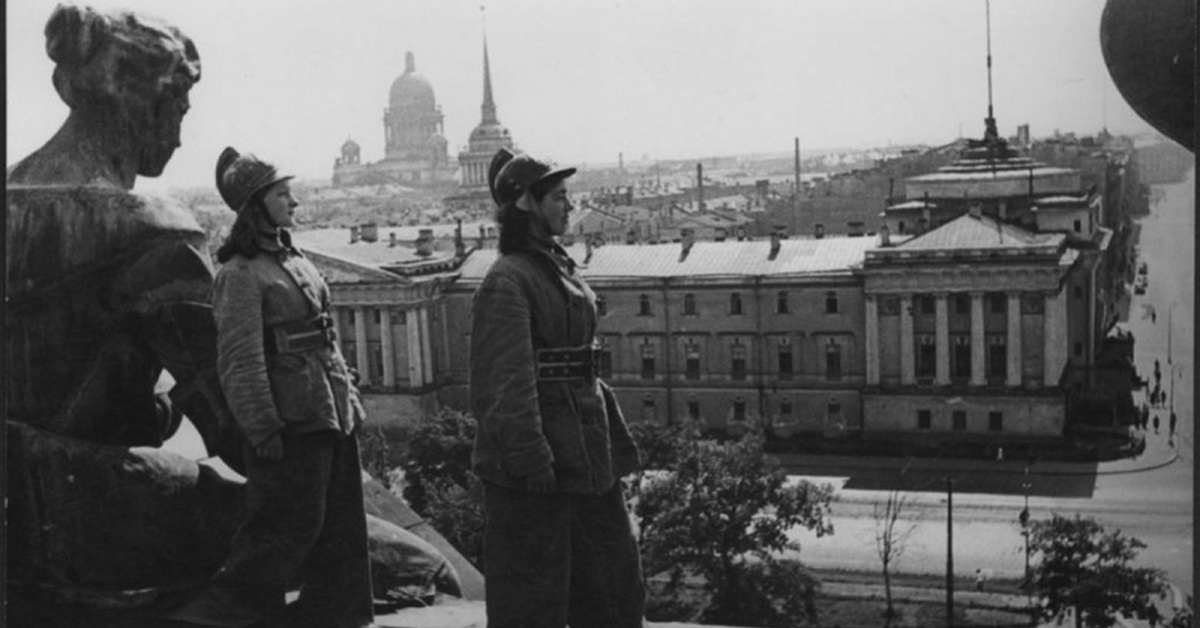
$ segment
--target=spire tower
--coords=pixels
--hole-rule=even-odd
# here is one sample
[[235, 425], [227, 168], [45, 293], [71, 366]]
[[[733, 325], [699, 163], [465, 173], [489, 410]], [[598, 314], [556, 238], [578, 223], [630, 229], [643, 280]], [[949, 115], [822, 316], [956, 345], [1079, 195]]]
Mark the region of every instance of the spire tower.
[[484, 74], [484, 91], [482, 107], [482, 121], [486, 123], [498, 123], [495, 104], [493, 99], [492, 86], [490, 75], [490, 67], [486, 35], [486, 30], [483, 37]]

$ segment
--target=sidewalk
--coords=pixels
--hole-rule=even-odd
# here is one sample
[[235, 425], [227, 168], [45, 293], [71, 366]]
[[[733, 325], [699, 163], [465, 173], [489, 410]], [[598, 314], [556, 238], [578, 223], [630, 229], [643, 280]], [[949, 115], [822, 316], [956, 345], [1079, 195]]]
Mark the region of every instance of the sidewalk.
[[1151, 431], [1147, 437], [1147, 444], [1144, 452], [1135, 457], [1103, 462], [1079, 462], [1035, 461], [1031, 466], [1024, 460], [998, 461], [952, 458], [846, 456], [813, 454], [771, 454], [785, 467], [820, 469], [893, 469], [898, 472], [906, 467], [912, 471], [952, 471], [960, 473], [1023, 475], [1027, 466], [1031, 473], [1043, 475], [1106, 475], [1142, 472], [1160, 468], [1171, 464], [1178, 459], [1178, 453], [1174, 448], [1167, 446], [1167, 434], [1155, 434]]

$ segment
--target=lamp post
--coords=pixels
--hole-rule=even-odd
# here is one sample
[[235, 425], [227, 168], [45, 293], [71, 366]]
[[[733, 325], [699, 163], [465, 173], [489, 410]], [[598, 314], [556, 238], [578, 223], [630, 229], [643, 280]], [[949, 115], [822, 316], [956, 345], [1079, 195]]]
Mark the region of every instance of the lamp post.
[[1025, 557], [1023, 587], [1027, 594], [1027, 605], [1032, 609], [1032, 588], [1030, 564], [1030, 537], [1029, 522], [1030, 518], [1029, 503], [1029, 492], [1031, 487], [1031, 483], [1029, 479], [1029, 468], [1027, 465], [1024, 469], [1025, 481], [1021, 484], [1024, 492], [1024, 508], [1019, 515], [1019, 520], [1022, 530], [1021, 534], [1024, 538], [1025, 551], [1024, 556]]
[[954, 480], [946, 476], [947, 498], [947, 546], [946, 569], [946, 609], [947, 617], [946, 624], [948, 628], [953, 628], [954, 604], [954, 578], [953, 555], [953, 536], [952, 532], [953, 522], [952, 512], [953, 486]]

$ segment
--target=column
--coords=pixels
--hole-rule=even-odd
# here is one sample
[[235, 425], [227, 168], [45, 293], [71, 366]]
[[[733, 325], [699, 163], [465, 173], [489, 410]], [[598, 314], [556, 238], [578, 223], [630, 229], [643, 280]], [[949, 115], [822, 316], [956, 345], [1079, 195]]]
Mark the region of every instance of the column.
[[901, 384], [905, 386], [911, 386], [915, 384], [914, 338], [912, 313], [913, 301], [911, 293], [900, 296], [900, 342], [901, 364]]
[[949, 371], [949, 339], [947, 294], [943, 292], [935, 294], [936, 357], [935, 385], [944, 386], [950, 384]]
[[369, 368], [369, 359], [367, 341], [366, 320], [367, 308], [360, 306], [354, 308], [355, 316], [356, 367], [359, 373], [361, 385], [370, 385]]
[[1006, 387], [1022, 387], [1022, 360], [1021, 292], [1009, 292], [1007, 296], [1007, 331], [1006, 342], [1007, 368]]
[[876, 295], [866, 295], [866, 320], [865, 347], [866, 369], [866, 386], [877, 386], [880, 382], [880, 375], [878, 327], [878, 305]]
[[411, 387], [420, 387], [424, 381], [423, 367], [419, 325], [419, 315], [415, 309], [410, 309], [405, 311], [406, 319], [406, 325], [409, 369], [409, 382]]
[[394, 348], [391, 317], [391, 310], [384, 306], [381, 310], [381, 342], [383, 363], [382, 382], [384, 387], [391, 388], [395, 386], [395, 367]]
[[429, 328], [428, 307], [422, 307], [419, 311], [421, 351], [421, 358], [423, 379], [423, 383], [429, 384], [433, 383], [434, 379], [430, 332]]
[[971, 378], [970, 382], [972, 386], [982, 386], [986, 384], [985, 357], [985, 342], [984, 319], [983, 292], [970, 292], [971, 316]]
[[1069, 340], [1065, 323], [1065, 299], [1063, 295], [1064, 289], [1060, 287], [1054, 292], [1045, 294], [1044, 315], [1044, 333], [1043, 337], [1044, 353], [1043, 384], [1048, 387], [1057, 386], [1066, 362], [1067, 348]]

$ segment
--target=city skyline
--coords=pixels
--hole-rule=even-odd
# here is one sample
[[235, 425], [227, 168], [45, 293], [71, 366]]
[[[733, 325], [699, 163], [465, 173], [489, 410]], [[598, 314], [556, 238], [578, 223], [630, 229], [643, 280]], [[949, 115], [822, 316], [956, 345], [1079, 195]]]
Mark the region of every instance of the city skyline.
[[[122, 7], [163, 18], [196, 40], [204, 76], [191, 93], [192, 108], [183, 124], [182, 146], [159, 180], [139, 179], [138, 188], [209, 186], [214, 158], [226, 144], [256, 153], [305, 179], [327, 179], [341, 144], [350, 137], [360, 144], [364, 163], [383, 159], [383, 117], [389, 86], [403, 72], [405, 52], [414, 53], [417, 71], [430, 81], [445, 118], [445, 133], [453, 160], [481, 118], [483, 25], [485, 20], [497, 112], [521, 149], [558, 162], [579, 165], [707, 156], [788, 152], [798, 136], [802, 151], [918, 143], [935, 145], [982, 134], [987, 98], [985, 3], [938, 0], [891, 3], [874, 1], [789, 3], [765, 0], [747, 4], [666, 0], [654, 3], [513, 1], [482, 8], [471, 2], [433, 3], [414, 0], [355, 3], [353, 12], [334, 16], [338, 6], [324, 0], [186, 3], [180, 0], [99, 0], [90, 4], [102, 9]], [[1099, 23], [1103, 1], [1077, 0], [1049, 3], [1018, 0], [991, 5], [994, 105], [1003, 136], [1028, 122], [1035, 138], [1060, 131], [1091, 134], [1105, 127], [1116, 133], [1151, 132], [1113, 88], [1100, 52]], [[24, 0], [7, 7], [8, 167], [41, 146], [60, 125], [68, 110], [52, 88], [42, 32], [55, 1]]]

